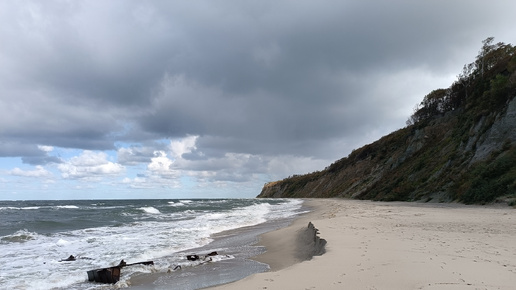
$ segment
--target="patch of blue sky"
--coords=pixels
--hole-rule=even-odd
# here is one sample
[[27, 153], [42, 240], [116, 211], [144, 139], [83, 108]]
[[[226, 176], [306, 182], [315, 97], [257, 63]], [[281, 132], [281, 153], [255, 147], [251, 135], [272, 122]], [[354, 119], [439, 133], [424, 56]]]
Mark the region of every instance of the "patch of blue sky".
[[2, 157], [2, 161], [0, 164], [0, 170], [11, 170], [15, 168], [21, 168], [19, 169], [29, 168], [33, 168], [33, 166], [26, 164], [23, 163], [21, 158], [19, 157]]

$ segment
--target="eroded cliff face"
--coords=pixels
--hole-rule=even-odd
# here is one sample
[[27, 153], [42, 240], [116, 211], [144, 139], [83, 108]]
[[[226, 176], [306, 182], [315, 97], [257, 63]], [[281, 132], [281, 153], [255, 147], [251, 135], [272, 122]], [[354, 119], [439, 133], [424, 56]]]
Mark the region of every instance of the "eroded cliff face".
[[[516, 176], [515, 168], [516, 160], [516, 99], [513, 98], [502, 111], [471, 117], [459, 110], [445, 114], [426, 123], [407, 127], [392, 133], [375, 142], [354, 151], [347, 157], [337, 161], [321, 171], [308, 174], [290, 177], [286, 179], [266, 184], [258, 197], [342, 197], [379, 200], [418, 200], [444, 202], [455, 200], [467, 202], [490, 202], [491, 198], [484, 199], [480, 197], [471, 199], [470, 195], [474, 195], [471, 188], [476, 185], [476, 178], [491, 171], [496, 177], [509, 179]], [[516, 182], [508, 182], [485, 189], [498, 191], [495, 197], [516, 194]]]
[[283, 180], [266, 184], [258, 197], [343, 197], [379, 200], [417, 200], [445, 202], [455, 200], [467, 203], [485, 203], [500, 199], [511, 200], [516, 203], [516, 47], [500, 42], [495, 44], [492, 37], [486, 39], [474, 62], [464, 66], [463, 71], [449, 88], [435, 90], [426, 95], [408, 121], [409, 125], [353, 152], [347, 157], [337, 161], [321, 171], [299, 176], [293, 176]]
[[[510, 101], [504, 114], [500, 113], [490, 117], [495, 117], [495, 122], [490, 126], [486, 122], [487, 118], [483, 118], [475, 127], [474, 136], [479, 138], [475, 140], [477, 144], [474, 157], [471, 162], [475, 162], [485, 160], [490, 154], [503, 148], [508, 143], [514, 143], [516, 140], [516, 99], [514, 99]], [[478, 134], [480, 133], [478, 128], [482, 128], [487, 127], [487, 131], [483, 134]]]

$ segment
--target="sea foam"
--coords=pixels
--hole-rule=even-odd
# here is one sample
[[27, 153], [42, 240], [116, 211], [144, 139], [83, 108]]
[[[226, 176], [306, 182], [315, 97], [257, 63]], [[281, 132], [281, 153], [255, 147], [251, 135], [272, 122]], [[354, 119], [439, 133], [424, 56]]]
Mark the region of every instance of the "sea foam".
[[161, 212], [157, 209], [153, 207], [144, 207], [140, 208], [140, 209], [147, 213], [154, 214], [160, 214]]
[[[72, 208], [69, 203], [49, 202], [41, 205], [34, 203], [26, 206], [24, 203], [0, 205], [4, 207], [41, 207], [37, 210], [25, 211], [10, 209], [2, 210], [3, 218], [11, 218], [14, 227], [19, 225], [22, 229], [11, 231], [11, 234], [0, 237], [1, 248], [0, 262], [3, 266], [0, 275], [0, 285], [6, 289], [89, 289], [93, 286], [87, 282], [86, 271], [116, 265], [123, 259], [129, 263], [147, 260], [155, 260], [155, 265], [151, 271], [166, 272], [178, 265], [196, 266], [192, 263], [188, 264], [178, 252], [206, 245], [212, 241], [212, 235], [227, 230], [256, 225], [265, 221], [293, 216], [302, 204], [296, 200], [222, 200], [146, 201], [103, 201], [92, 206], [90, 202], [76, 202]], [[45, 233], [38, 227], [29, 231], [23, 230], [25, 217], [27, 226], [35, 221], [44, 220], [47, 228]], [[137, 267], [132, 270], [128, 268], [124, 273], [129, 276], [134, 272], [143, 272], [151, 270], [144, 267]], [[58, 262], [72, 255], [78, 259], [73, 262]], [[61, 274], [56, 279], [54, 273], [67, 273], [64, 280]], [[233, 257], [220, 256], [213, 260], [228, 259]], [[58, 215], [52, 208], [62, 207]], [[86, 222], [88, 226], [84, 228], [78, 227]], [[31, 263], [31, 267], [26, 267], [27, 260]], [[78, 228], [70, 229], [74, 224]]]

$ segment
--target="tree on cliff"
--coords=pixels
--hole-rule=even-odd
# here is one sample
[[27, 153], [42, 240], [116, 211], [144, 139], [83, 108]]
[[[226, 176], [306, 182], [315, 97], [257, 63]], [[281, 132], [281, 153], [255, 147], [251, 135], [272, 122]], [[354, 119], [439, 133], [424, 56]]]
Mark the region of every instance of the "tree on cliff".
[[407, 122], [407, 125], [411, 125], [437, 117], [447, 112], [455, 110], [478, 99], [490, 108], [496, 107], [504, 103], [516, 87], [516, 75], [514, 74], [516, 67], [516, 49], [514, 46], [500, 42], [493, 44], [494, 38], [490, 37], [482, 41], [483, 45], [474, 63], [464, 65], [462, 72], [457, 77], [458, 79], [447, 89], [438, 89], [425, 96], [423, 100], [414, 110], [414, 112]]

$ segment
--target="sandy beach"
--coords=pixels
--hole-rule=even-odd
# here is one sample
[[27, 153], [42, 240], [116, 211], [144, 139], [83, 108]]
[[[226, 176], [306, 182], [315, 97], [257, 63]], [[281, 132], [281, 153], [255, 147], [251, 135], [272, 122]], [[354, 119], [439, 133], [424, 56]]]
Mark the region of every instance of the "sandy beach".
[[[301, 217], [288, 227], [262, 235], [260, 244], [266, 246], [268, 251], [255, 259], [270, 265], [270, 271], [253, 275], [239, 281], [211, 288], [220, 290], [263, 289], [271, 290], [306, 289], [436, 289], [516, 289], [516, 210], [510, 207], [470, 206], [454, 204], [388, 203], [337, 199], [310, 199], [305, 202], [314, 210]], [[301, 234], [306, 228], [311, 221], [319, 231], [319, 236], [327, 241], [324, 254], [306, 261], [307, 246]]]

